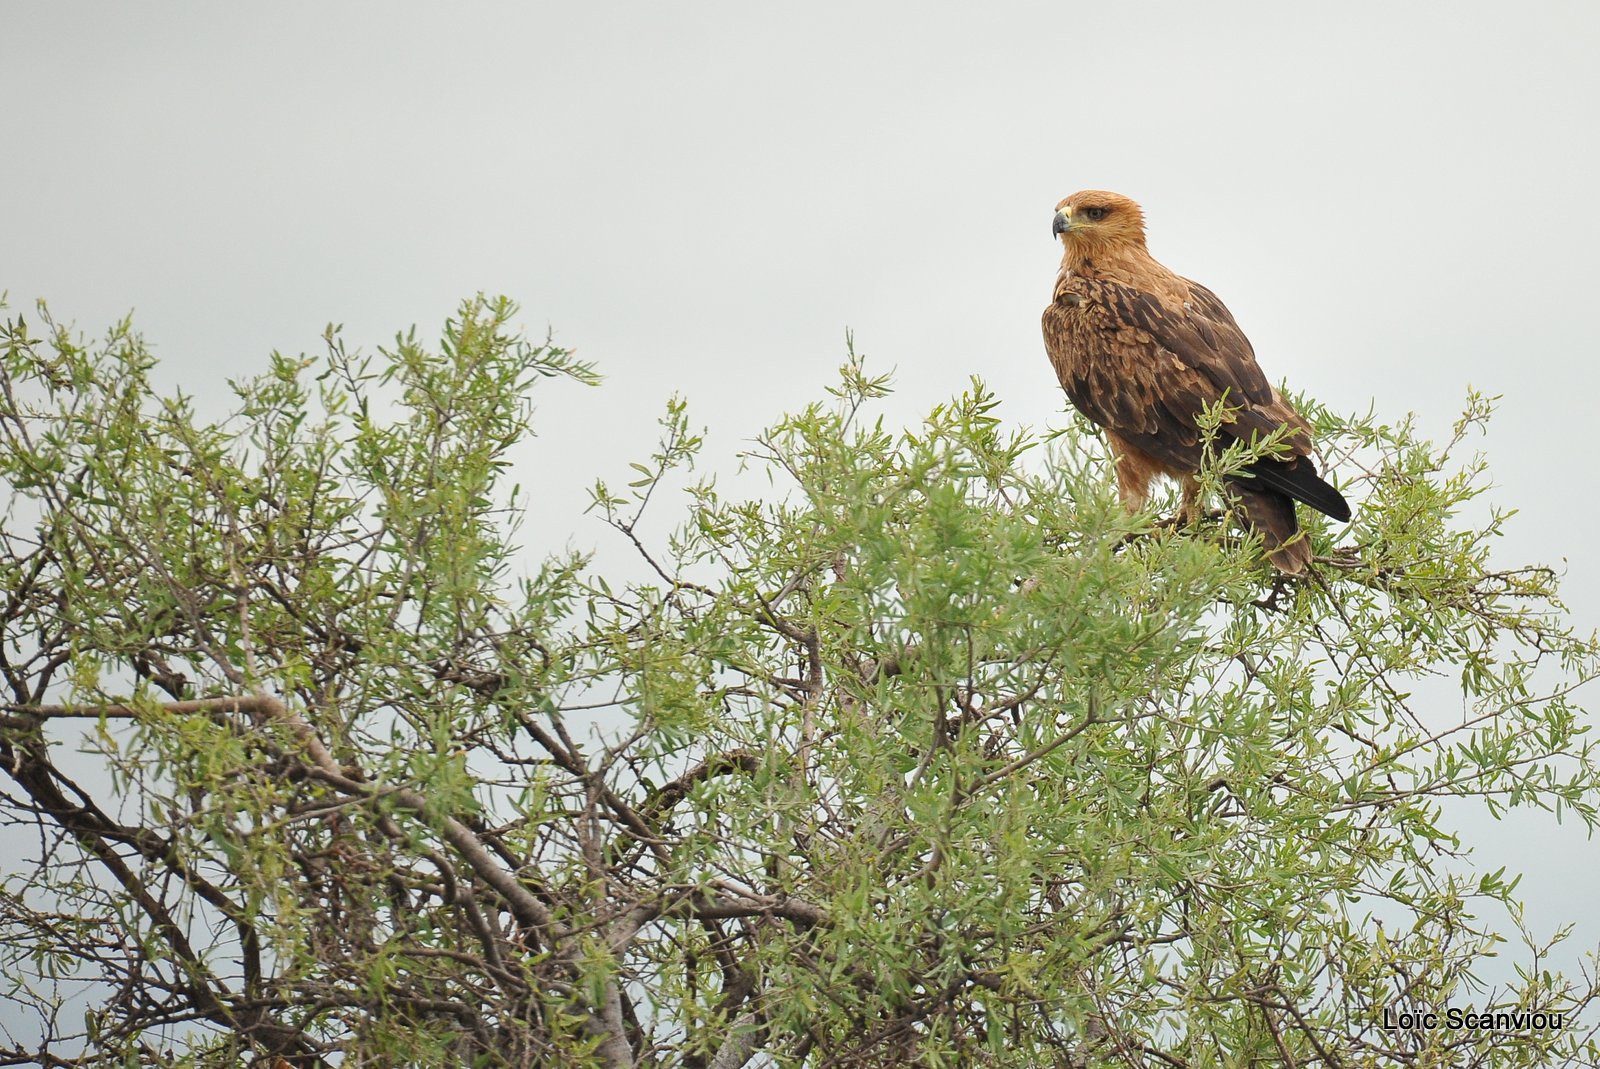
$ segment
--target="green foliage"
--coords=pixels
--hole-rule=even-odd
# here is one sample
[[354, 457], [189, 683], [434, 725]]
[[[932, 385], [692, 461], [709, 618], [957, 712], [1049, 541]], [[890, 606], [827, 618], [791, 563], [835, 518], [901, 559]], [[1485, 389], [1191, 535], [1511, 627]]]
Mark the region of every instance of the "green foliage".
[[[530, 433], [528, 391], [544, 377], [594, 378], [586, 364], [513, 333], [508, 301], [466, 302], [434, 352], [409, 333], [371, 359], [348, 353], [332, 329], [321, 361], [273, 356], [267, 375], [235, 384], [238, 411], [217, 423], [149, 386], [150, 356], [126, 322], [90, 347], [50, 320], [10, 320], [0, 341], [0, 468], [11, 495], [1, 537], [6, 817], [56, 838], [0, 895], [3, 970], [67, 1064], [429, 1066], [952, 1066], [1545, 1065], [1598, 1053], [1575, 1019], [1596, 989], [1545, 970], [1530, 941], [1522, 983], [1490, 993], [1473, 976], [1518, 913], [1515, 877], [1466, 865], [1441, 803], [1464, 796], [1595, 820], [1597, 763], [1572, 691], [1597, 673], [1599, 647], [1564, 624], [1552, 572], [1490, 562], [1506, 514], [1467, 526], [1459, 518], [1488, 485], [1483, 460], [1459, 454], [1491, 407], [1478, 395], [1444, 446], [1370, 417], [1342, 420], [1300, 400], [1357, 515], [1346, 529], [1305, 513], [1318, 563], [1308, 581], [1280, 578], [1224, 522], [1183, 529], [1120, 510], [1095, 439], [1078, 423], [1045, 438], [1004, 424], [982, 382], [902, 432], [870, 416], [888, 386], [852, 355], [829, 399], [779, 421], [747, 456], [781, 487], [767, 499], [727, 499], [710, 479], [686, 487], [684, 519], [664, 546], [648, 544], [639, 522], [692, 467], [703, 445], [681, 400], [668, 404], [660, 448], [615, 490], [598, 483], [593, 508], [640, 556], [639, 578], [601, 575], [570, 553], [516, 575], [521, 502], [506, 487], [509, 450]], [[1565, 1012], [1565, 1029], [1385, 1031], [1383, 1013], [1451, 1006]], [[91, 749], [97, 779], [68, 780], [60, 756], [76, 744]], [[88, 1034], [52, 1014], [83, 980]]]

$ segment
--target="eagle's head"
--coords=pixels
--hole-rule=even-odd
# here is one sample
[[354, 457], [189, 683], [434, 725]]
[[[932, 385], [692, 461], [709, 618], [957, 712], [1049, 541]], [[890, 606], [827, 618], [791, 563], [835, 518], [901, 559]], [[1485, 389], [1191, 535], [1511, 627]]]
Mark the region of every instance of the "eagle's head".
[[1137, 203], [1124, 195], [1100, 190], [1086, 190], [1072, 194], [1057, 205], [1052, 227], [1053, 235], [1062, 237], [1070, 246], [1085, 247], [1132, 244], [1142, 247], [1145, 241], [1143, 211]]

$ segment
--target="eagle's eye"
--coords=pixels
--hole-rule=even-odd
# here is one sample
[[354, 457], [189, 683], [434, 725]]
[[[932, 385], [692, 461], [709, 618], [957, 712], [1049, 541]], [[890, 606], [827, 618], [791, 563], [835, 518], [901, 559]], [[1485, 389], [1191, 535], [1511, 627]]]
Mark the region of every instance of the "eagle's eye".
[[1101, 206], [1085, 207], [1082, 214], [1091, 221], [1098, 221], [1103, 219], [1111, 209]]

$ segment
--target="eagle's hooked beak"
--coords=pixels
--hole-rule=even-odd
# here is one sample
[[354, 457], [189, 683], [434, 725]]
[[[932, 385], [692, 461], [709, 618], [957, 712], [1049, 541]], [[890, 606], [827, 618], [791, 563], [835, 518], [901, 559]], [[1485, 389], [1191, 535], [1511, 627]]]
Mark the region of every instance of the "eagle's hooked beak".
[[1054, 216], [1052, 226], [1052, 236], [1055, 238], [1069, 231], [1072, 225], [1068, 214], [1069, 210], [1058, 211]]

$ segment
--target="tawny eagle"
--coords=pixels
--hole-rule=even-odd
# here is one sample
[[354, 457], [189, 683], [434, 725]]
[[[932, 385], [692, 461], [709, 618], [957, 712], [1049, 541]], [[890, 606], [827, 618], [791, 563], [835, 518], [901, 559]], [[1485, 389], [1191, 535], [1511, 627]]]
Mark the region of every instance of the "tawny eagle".
[[1175, 477], [1183, 486], [1184, 514], [1191, 517], [1198, 503], [1195, 479], [1206, 447], [1196, 417], [1220, 401], [1226, 416], [1212, 447], [1220, 451], [1234, 440], [1259, 440], [1288, 429], [1277, 456], [1259, 459], [1226, 481], [1235, 511], [1260, 537], [1270, 562], [1284, 573], [1303, 573], [1312, 553], [1298, 526], [1294, 504], [1297, 500], [1342, 522], [1350, 519], [1349, 505], [1337, 490], [1320, 477], [1312, 460], [1312, 429], [1268, 381], [1257, 364], [1252, 347], [1225, 306], [1208, 288], [1169, 271], [1147, 252], [1142, 209], [1122, 194], [1091, 190], [1076, 193], [1057, 204], [1052, 229], [1066, 247], [1050, 304], [1042, 315], [1045, 345], [1062, 387], [1075, 406], [1106, 432], [1124, 508], [1139, 510], [1156, 475]]

